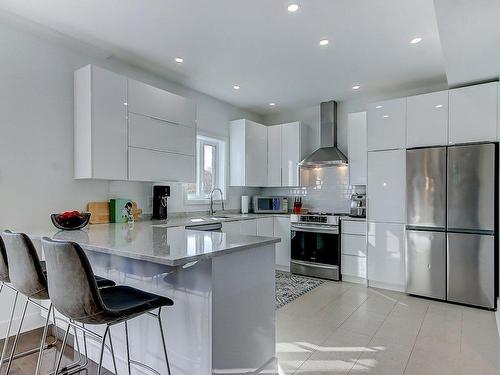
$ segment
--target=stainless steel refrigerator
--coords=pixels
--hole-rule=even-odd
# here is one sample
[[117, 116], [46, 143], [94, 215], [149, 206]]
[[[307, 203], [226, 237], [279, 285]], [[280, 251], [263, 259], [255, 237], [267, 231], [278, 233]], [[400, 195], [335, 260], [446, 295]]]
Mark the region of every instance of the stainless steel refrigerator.
[[407, 150], [407, 210], [406, 245], [406, 291], [411, 294], [493, 309], [496, 309], [498, 286], [497, 214], [498, 210], [497, 145], [493, 143], [443, 147], [421, 148]]

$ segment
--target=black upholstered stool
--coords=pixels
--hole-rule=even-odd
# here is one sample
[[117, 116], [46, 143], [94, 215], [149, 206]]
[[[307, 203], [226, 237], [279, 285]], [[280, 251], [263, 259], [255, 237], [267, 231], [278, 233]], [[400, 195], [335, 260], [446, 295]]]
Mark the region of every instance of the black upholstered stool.
[[[78, 328], [102, 342], [97, 373], [99, 375], [101, 370], [106, 338], [111, 338], [109, 330], [111, 326], [123, 322], [125, 325], [128, 367], [129, 375], [131, 370], [131, 364], [141, 366], [159, 374], [159, 372], [144, 364], [130, 359], [127, 321], [135, 317], [145, 314], [153, 315], [158, 321], [168, 374], [171, 375], [161, 317], [161, 307], [173, 305], [173, 301], [168, 298], [149, 293], [127, 286], [116, 286], [103, 289], [98, 289], [91, 266], [82, 248], [76, 243], [52, 240], [44, 237], [42, 243], [47, 265], [49, 291], [55, 308], [70, 320], [64, 337], [62, 351], [63, 351], [71, 325]], [[77, 324], [101, 324], [106, 325], [104, 334], [100, 335]], [[111, 355], [115, 361], [111, 340], [110, 342]], [[60, 354], [56, 370], [57, 372], [61, 358]], [[156, 314], [151, 311], [157, 310]]]
[[[3, 249], [6, 256], [6, 260], [2, 266], [2, 273], [7, 273], [9, 281], [16, 292], [16, 300], [19, 293], [23, 294], [26, 298], [20, 323], [15, 337], [11, 354], [5, 374], [9, 374], [13, 359], [21, 356], [15, 354], [20, 334], [29, 302], [30, 303], [47, 311], [47, 316], [39, 349], [34, 350], [39, 352], [35, 374], [39, 374], [43, 350], [47, 347], [45, 344], [51, 313], [52, 311], [53, 322], [56, 323], [55, 313], [51, 302], [48, 308], [42, 305], [41, 301], [50, 299], [49, 296], [45, 266], [45, 262], [40, 262], [37, 252], [28, 236], [22, 233], [14, 233], [10, 231], [4, 231], [1, 235]], [[116, 285], [113, 281], [102, 278], [98, 278], [95, 283], [102, 287], [108, 287]], [[10, 324], [6, 339], [7, 343], [10, 332]], [[80, 361], [70, 365], [70, 367], [76, 366]], [[7, 345], [4, 344], [4, 352]]]

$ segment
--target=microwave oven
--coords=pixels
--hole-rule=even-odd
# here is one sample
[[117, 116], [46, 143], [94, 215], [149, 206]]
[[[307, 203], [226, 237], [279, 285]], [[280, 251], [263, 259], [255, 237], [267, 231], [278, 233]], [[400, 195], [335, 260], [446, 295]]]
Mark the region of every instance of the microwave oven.
[[274, 197], [254, 196], [253, 199], [253, 207], [254, 213], [288, 213], [288, 197]]

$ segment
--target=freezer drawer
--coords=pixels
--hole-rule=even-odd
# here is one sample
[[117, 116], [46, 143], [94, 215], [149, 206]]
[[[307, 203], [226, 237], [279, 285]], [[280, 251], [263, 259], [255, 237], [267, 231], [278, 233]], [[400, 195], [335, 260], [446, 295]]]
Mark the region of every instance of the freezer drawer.
[[420, 231], [406, 230], [406, 249], [407, 253], [406, 274], [406, 292], [411, 294], [445, 300], [446, 298], [446, 234], [443, 232]]
[[480, 231], [493, 232], [495, 228], [495, 178], [496, 174], [495, 161], [495, 144], [477, 144], [475, 145], [456, 146], [448, 148], [447, 185], [448, 198], [447, 203], [447, 225], [448, 231]]
[[494, 236], [474, 234], [452, 233], [448, 233], [447, 243], [447, 298], [449, 301], [489, 308], [495, 308], [495, 245]]
[[407, 190], [407, 225], [414, 226], [437, 228], [445, 228], [446, 212], [446, 147], [435, 147], [433, 148], [427, 148], [407, 150], [406, 156]]

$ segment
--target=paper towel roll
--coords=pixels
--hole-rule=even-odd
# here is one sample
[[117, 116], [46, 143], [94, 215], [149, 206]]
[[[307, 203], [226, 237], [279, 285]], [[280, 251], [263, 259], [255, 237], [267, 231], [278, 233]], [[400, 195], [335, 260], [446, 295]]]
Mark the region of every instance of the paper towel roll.
[[242, 195], [241, 198], [241, 213], [243, 214], [247, 214], [249, 211], [249, 197], [245, 195]]

